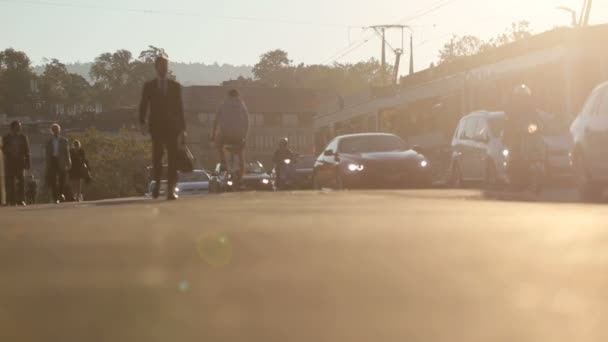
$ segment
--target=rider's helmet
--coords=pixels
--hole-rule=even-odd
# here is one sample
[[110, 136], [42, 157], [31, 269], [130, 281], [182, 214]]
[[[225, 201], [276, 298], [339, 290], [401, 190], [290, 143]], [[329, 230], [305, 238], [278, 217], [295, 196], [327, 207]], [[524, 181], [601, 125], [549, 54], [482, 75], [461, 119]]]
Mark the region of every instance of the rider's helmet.
[[282, 148], [287, 148], [289, 144], [289, 141], [287, 137], [284, 137], [279, 140], [279, 147]]

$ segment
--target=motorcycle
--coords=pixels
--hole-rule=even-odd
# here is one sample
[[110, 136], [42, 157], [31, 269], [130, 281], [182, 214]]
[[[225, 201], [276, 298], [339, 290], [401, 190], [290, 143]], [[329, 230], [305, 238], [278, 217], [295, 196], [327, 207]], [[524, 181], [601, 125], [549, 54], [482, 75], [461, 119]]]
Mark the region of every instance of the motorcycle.
[[538, 196], [543, 192], [543, 181], [546, 176], [546, 146], [542, 135], [536, 123], [530, 123], [527, 128], [526, 132], [522, 135], [518, 145], [515, 149], [517, 158], [510, 161], [509, 176], [511, 187], [515, 190], [520, 190], [529, 191]]
[[296, 184], [296, 161], [292, 159], [285, 159], [275, 167], [274, 172], [274, 186], [275, 190], [286, 190], [294, 188]]

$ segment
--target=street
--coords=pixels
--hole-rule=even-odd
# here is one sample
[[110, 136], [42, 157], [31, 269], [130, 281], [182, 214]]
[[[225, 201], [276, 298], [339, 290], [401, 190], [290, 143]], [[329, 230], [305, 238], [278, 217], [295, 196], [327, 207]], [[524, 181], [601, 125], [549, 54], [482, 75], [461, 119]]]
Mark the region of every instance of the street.
[[552, 202], [488, 200], [475, 190], [414, 190], [410, 191], [378, 191], [241, 193], [181, 199], [175, 203], [136, 199], [0, 210], [0, 341], [116, 341], [303, 341], [450, 341], [607, 341], [608, 293], [608, 206], [572, 203], [567, 195]]

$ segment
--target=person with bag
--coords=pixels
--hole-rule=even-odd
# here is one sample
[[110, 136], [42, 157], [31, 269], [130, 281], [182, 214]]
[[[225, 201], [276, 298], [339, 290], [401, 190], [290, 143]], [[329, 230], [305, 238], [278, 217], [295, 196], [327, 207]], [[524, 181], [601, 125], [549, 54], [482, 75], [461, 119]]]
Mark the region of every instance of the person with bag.
[[179, 141], [181, 136], [181, 142], [185, 141], [186, 129], [181, 91], [181, 84], [168, 78], [168, 59], [163, 56], [156, 58], [155, 63], [157, 78], [145, 83], [139, 108], [139, 119], [144, 133], [148, 130], [152, 138], [153, 158], [153, 179], [156, 183], [152, 191], [152, 198], [157, 199], [160, 195], [162, 168], [162, 161], [165, 149], [167, 150], [168, 160], [168, 182], [167, 200], [177, 200], [178, 197], [174, 190], [178, 180], [178, 160], [180, 152]]
[[83, 200], [82, 189], [82, 184], [83, 180], [87, 181], [90, 177], [90, 167], [83, 148], [80, 141], [75, 140], [72, 145], [72, 150], [71, 148], [70, 153], [72, 160], [72, 166], [69, 172], [69, 177], [71, 182], [71, 186], [73, 198], [75, 202], [79, 202]]

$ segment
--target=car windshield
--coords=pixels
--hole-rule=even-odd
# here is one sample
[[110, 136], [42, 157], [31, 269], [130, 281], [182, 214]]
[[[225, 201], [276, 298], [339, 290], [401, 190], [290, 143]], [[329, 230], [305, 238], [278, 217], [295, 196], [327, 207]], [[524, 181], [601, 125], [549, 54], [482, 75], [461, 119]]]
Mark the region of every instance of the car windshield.
[[245, 168], [247, 174], [258, 174], [265, 173], [265, 171], [262, 164], [259, 162], [250, 162], [248, 163], [247, 163]]
[[352, 154], [361, 153], [380, 152], [401, 151], [406, 150], [405, 142], [396, 136], [388, 135], [370, 135], [366, 136], [347, 137], [341, 140], [338, 151], [341, 153], [348, 153]]
[[311, 155], [307, 155], [305, 156], [300, 156], [297, 161], [297, 166], [296, 166], [298, 169], [313, 168], [314, 165], [316, 160], [316, 157]]
[[503, 133], [504, 127], [504, 117], [493, 117], [488, 120], [490, 130], [493, 137], [501, 137]]
[[183, 183], [190, 182], [204, 182], [209, 181], [209, 177], [208, 176], [205, 172], [199, 171], [198, 172], [184, 173], [180, 173], [179, 180], [179, 181]]

